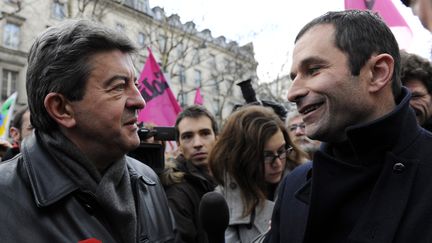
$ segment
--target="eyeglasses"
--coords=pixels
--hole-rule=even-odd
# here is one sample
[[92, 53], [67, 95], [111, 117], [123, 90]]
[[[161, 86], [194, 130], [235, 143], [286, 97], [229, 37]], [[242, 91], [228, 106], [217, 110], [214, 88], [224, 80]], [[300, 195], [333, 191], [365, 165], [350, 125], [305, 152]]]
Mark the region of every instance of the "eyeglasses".
[[298, 127], [299, 128], [302, 130], [304, 130], [306, 126], [305, 123], [301, 123], [299, 124], [291, 124], [293, 125], [289, 126], [289, 129], [292, 133], [292, 131], [296, 131]]
[[265, 164], [269, 164], [271, 165], [275, 162], [276, 158], [279, 158], [281, 160], [286, 159], [287, 155], [291, 153], [293, 149], [291, 146], [286, 147], [288, 148], [284, 148], [275, 155], [276, 154], [268, 154], [264, 156], [264, 162]]

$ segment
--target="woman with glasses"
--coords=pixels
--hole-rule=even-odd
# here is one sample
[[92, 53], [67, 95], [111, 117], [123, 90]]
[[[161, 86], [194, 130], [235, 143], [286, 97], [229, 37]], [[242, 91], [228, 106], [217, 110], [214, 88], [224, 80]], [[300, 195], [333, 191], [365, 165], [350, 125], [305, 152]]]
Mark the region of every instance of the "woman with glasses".
[[288, 170], [305, 161], [305, 154], [298, 149], [291, 141], [282, 120], [270, 109], [260, 106], [245, 106], [230, 115], [209, 157], [209, 163], [212, 174], [220, 186], [217, 188], [224, 196], [228, 204], [230, 216], [229, 226], [225, 234], [226, 243], [237, 242], [251, 242], [254, 238], [268, 230], [278, 185]]

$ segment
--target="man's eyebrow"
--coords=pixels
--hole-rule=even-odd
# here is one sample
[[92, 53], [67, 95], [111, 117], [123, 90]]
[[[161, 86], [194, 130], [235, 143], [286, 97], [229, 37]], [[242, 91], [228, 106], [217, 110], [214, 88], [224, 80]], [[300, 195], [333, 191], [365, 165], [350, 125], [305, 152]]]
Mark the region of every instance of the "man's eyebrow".
[[187, 134], [191, 134], [194, 132], [190, 131], [185, 131], [181, 133], [180, 132], [180, 136]]
[[[323, 58], [316, 56], [312, 56], [307, 58], [306, 58], [300, 61], [299, 65], [299, 69], [302, 69], [312, 64], [322, 63], [326, 62]], [[297, 75], [296, 73], [292, 72], [291, 71], [290, 76], [291, 80], [294, 80]]]
[[111, 85], [115, 80], [122, 80], [129, 81], [130, 79], [129, 77], [122, 75], [115, 75], [110, 78], [104, 81], [103, 83], [107, 86]]

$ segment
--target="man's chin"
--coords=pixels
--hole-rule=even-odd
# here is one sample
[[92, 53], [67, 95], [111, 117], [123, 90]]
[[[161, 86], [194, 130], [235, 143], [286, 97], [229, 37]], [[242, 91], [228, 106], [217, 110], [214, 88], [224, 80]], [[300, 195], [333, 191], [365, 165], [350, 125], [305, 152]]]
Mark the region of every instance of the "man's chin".
[[203, 159], [193, 159], [191, 160], [194, 165], [200, 167], [208, 167], [208, 165], [207, 158]]

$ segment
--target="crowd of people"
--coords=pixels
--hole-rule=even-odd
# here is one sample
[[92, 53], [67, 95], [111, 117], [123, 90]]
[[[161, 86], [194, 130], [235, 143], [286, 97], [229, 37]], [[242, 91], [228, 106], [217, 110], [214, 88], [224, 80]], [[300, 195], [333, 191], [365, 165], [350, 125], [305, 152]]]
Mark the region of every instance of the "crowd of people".
[[[432, 172], [432, 151], [428, 149], [432, 144], [432, 65], [427, 59], [400, 50], [392, 33], [378, 15], [369, 11], [348, 10], [327, 13], [306, 24], [296, 37], [290, 76], [292, 80], [287, 99], [296, 104], [297, 111], [282, 112], [273, 102], [253, 102], [236, 108], [222, 125], [217, 123], [212, 113], [203, 106], [195, 105], [184, 108], [178, 115], [174, 127], [177, 150], [174, 156], [161, 157], [162, 167], [156, 170], [146, 157], [134, 156], [133, 152], [144, 143], [157, 143], [159, 151], [166, 149], [166, 142], [151, 137], [139, 138], [138, 110], [145, 108], [145, 102], [138, 89], [132, 58], [135, 48], [131, 41], [121, 33], [90, 21], [71, 21], [49, 28], [37, 37], [29, 52], [27, 78], [28, 106], [16, 111], [10, 130], [11, 142], [0, 164], [0, 216], [2, 223], [0, 238], [2, 242], [174, 242], [201, 243], [216, 242], [202, 223], [200, 204], [206, 194], [216, 192], [223, 197], [227, 207], [229, 219], [222, 237], [226, 243], [273, 242], [293, 243], [338, 242], [429, 242], [432, 237], [432, 202], [429, 184]], [[150, 131], [155, 124], [145, 124]]]

